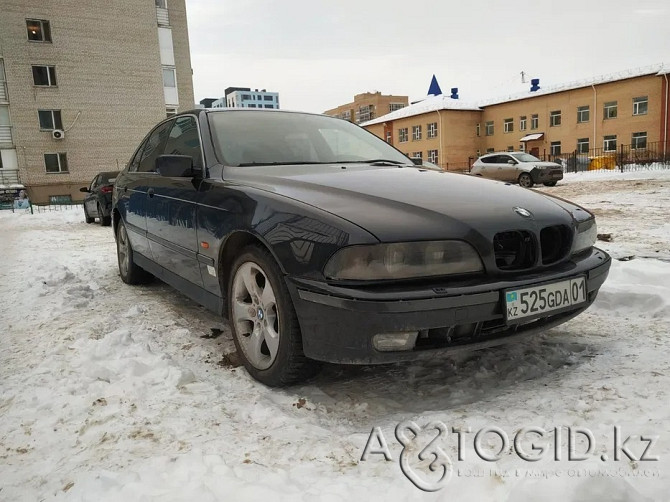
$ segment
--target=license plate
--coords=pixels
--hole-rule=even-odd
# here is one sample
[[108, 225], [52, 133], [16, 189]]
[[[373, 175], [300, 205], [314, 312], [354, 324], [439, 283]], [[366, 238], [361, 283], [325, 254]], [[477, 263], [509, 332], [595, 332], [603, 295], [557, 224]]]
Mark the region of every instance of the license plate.
[[584, 276], [563, 281], [532, 287], [505, 291], [505, 299], [506, 317], [508, 321], [539, 315], [586, 302], [586, 285]]

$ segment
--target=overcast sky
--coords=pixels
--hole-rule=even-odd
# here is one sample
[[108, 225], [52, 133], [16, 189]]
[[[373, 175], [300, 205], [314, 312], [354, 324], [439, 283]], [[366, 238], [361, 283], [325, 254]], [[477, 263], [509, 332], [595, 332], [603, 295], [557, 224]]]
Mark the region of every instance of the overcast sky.
[[476, 101], [526, 89], [530, 84], [521, 84], [522, 70], [528, 79], [538, 77], [542, 87], [670, 61], [670, 0], [451, 0], [439, 1], [411, 0], [404, 2], [389, 0], [186, 0], [188, 15], [195, 98], [222, 97], [226, 86], [241, 86], [279, 92], [281, 109], [321, 112], [353, 100], [354, 94], [379, 91], [385, 94], [408, 95], [411, 101], [424, 98], [434, 73], [444, 93], [458, 86], [461, 100]]

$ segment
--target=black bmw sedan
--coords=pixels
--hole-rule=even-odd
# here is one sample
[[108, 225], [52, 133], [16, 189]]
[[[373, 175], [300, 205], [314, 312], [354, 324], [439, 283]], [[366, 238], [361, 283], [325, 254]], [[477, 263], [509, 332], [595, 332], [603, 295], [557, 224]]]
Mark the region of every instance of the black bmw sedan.
[[443, 352], [488, 347], [544, 331], [582, 313], [594, 300], [609, 271], [611, 257], [594, 246], [597, 231], [593, 214], [575, 204], [512, 185], [464, 175], [422, 169], [393, 147], [353, 123], [320, 115], [270, 110], [193, 110], [162, 121], [145, 137], [115, 182], [112, 214], [121, 279], [133, 285], [155, 276], [229, 320], [236, 348], [251, 376], [268, 385], [277, 386], [298, 382], [314, 373], [320, 361], [359, 364], [373, 364], [432, 357]]

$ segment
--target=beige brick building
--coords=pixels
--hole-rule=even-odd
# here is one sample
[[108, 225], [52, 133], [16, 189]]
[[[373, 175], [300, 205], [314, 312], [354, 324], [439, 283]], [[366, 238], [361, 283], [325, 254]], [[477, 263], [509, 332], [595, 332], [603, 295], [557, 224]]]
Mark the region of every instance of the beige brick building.
[[354, 101], [352, 102], [324, 112], [324, 114], [344, 119], [359, 124], [408, 106], [408, 96], [381, 95], [381, 92], [368, 93], [359, 94], [354, 96]]
[[180, 110], [194, 108], [192, 77], [184, 0], [92, 0], [84, 2], [29, 0], [0, 0], [0, 184], [16, 180], [25, 185], [33, 203], [82, 200], [79, 188], [87, 185], [98, 172], [122, 169], [132, 152], [142, 138], [157, 121]]
[[504, 99], [466, 103], [445, 95], [431, 96], [408, 107], [363, 123], [364, 127], [410, 156], [419, 156], [450, 170], [464, 170], [481, 154], [496, 151], [524, 150], [544, 158], [564, 158], [569, 155], [589, 158], [619, 154], [623, 149], [630, 161], [666, 158], [670, 155], [670, 139], [668, 135], [668, 68], [658, 65], [557, 86], [530, 90]]

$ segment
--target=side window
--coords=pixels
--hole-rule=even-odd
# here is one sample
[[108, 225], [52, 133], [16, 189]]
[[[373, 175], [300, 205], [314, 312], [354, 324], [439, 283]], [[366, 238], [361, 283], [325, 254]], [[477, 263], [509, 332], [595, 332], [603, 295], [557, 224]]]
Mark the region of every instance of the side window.
[[154, 172], [157, 157], [163, 153], [163, 148], [165, 144], [168, 134], [173, 123], [172, 121], [168, 121], [157, 128], [150, 135], [142, 149], [142, 154], [138, 169], [139, 172]]
[[193, 157], [193, 166], [199, 168], [203, 168], [199, 134], [195, 118], [191, 116], [183, 116], [176, 119], [167, 139], [167, 142], [164, 149], [164, 153], [170, 155], [186, 155]]
[[144, 147], [145, 147], [146, 141], [141, 144], [141, 145], [136, 152], [131, 160], [128, 165], [128, 172], [137, 172], [141, 158]]
[[88, 189], [92, 190], [97, 187], [99, 176], [97, 176], [91, 183], [90, 188]]
[[482, 159], [483, 161], [484, 162], [488, 164], [493, 164], [498, 163], [500, 162], [499, 158], [501, 157], [497, 155], [493, 155]]

